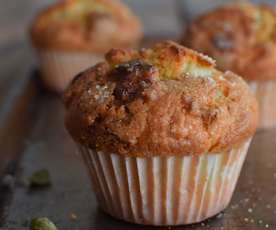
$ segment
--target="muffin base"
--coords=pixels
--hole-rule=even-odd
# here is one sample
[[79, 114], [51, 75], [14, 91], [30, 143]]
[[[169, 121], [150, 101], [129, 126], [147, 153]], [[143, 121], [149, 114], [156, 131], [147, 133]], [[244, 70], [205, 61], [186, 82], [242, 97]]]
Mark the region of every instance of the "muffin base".
[[80, 151], [88, 170], [97, 199], [101, 208], [113, 217], [137, 224], [162, 226], [190, 224], [200, 222], [215, 215], [226, 208], [230, 201], [240, 173], [251, 140], [249, 140], [239, 146], [231, 150], [215, 154], [208, 153], [200, 156], [185, 156], [181, 157], [175, 156], [143, 158], [141, 157], [126, 157], [115, 154], [111, 154], [95, 151], [79, 146]]
[[94, 65], [100, 61], [103, 60], [103, 56], [99, 55], [92, 54], [86, 53], [77, 53], [63, 52], [53, 51], [39, 50], [38, 55], [40, 59], [40, 64], [42, 79], [45, 85], [50, 89], [57, 92], [63, 92], [66, 88], [70, 82], [77, 74]]
[[260, 117], [258, 129], [264, 129], [276, 127], [276, 81], [250, 81], [249, 85], [254, 94], [255, 94], [259, 104], [259, 111]]

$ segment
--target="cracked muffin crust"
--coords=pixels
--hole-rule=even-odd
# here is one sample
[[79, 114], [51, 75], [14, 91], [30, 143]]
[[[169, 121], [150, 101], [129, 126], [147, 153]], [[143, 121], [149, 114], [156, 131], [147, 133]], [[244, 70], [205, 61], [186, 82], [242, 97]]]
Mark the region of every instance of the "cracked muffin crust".
[[199, 155], [208, 152], [215, 153], [239, 144], [252, 136], [256, 128], [258, 114], [257, 104], [246, 83], [238, 76], [231, 72], [221, 72], [216, 69], [214, 61], [203, 55], [172, 42], [168, 41], [157, 44], [153, 48], [129, 51], [118, 49], [110, 51], [106, 56], [106, 61], [95, 66], [80, 74], [74, 79], [64, 95], [64, 103], [67, 110], [65, 122], [68, 130], [76, 142], [89, 148], [129, 156], [182, 155]]
[[182, 43], [191, 48], [207, 54], [216, 59], [218, 67], [223, 70], [231, 70], [249, 80], [275, 80], [276, 62], [276, 15], [272, 8], [262, 5], [255, 5], [248, 3], [238, 3], [221, 7], [207, 13], [197, 18], [190, 24], [186, 30]]
[[39, 48], [44, 48], [64, 51], [78, 51], [100, 53], [104, 53], [113, 47], [133, 47], [138, 43], [142, 36], [141, 25], [137, 17], [123, 4], [118, 0], [63, 0], [43, 11], [36, 17], [31, 27], [31, 37], [34, 44]]

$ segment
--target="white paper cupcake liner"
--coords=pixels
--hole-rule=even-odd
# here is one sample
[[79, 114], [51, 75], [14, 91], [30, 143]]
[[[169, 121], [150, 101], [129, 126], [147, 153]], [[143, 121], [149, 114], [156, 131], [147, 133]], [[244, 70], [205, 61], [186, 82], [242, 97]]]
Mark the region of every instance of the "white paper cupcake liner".
[[213, 216], [226, 208], [230, 201], [242, 167], [251, 140], [230, 151], [214, 154], [206, 154], [199, 156], [192, 156], [174, 157], [176, 156], [143, 158], [139, 157], [126, 157], [115, 154], [109, 154], [101, 152], [96, 152], [86, 148], [79, 146], [80, 151], [90, 174], [94, 190], [101, 208], [114, 217], [138, 224], [153, 225], [178, 225], [196, 223]]
[[87, 53], [67, 52], [47, 51], [43, 50], [39, 50], [38, 55], [40, 59], [40, 67], [42, 75], [42, 79], [47, 87], [55, 91], [60, 92], [64, 91], [70, 82], [77, 74], [86, 69], [94, 65], [103, 59], [103, 56], [99, 55], [91, 54]]
[[276, 81], [262, 81], [264, 82], [258, 81], [252, 81], [248, 83], [251, 89], [255, 94], [259, 104], [259, 113], [260, 117], [259, 124], [259, 128], [267, 128], [276, 127]]

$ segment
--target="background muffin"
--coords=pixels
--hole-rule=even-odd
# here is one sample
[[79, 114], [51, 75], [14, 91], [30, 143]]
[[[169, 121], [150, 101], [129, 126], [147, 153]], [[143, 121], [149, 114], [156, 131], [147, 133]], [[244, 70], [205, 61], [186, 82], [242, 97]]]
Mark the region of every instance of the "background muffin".
[[162, 42], [149, 49], [139, 51], [113, 50], [106, 55], [106, 61], [78, 75], [64, 94], [64, 101], [67, 109], [66, 120], [66, 127], [78, 145], [88, 169], [101, 208], [115, 217], [140, 224], [161, 225], [175, 225], [199, 222], [218, 213], [226, 207], [230, 200], [252, 136], [255, 130], [257, 121], [257, 109], [256, 102], [247, 85], [241, 78], [230, 72], [224, 73], [216, 70], [213, 60], [200, 54], [171, 42]]
[[57, 91], [63, 91], [75, 74], [103, 59], [103, 54], [113, 47], [127, 48], [132, 47], [137, 45], [142, 35], [140, 22], [127, 7], [117, 0], [66, 0], [55, 4], [44, 10], [36, 17], [31, 27], [31, 35], [32, 41], [38, 52], [40, 59], [43, 79], [47, 86]]
[[260, 127], [268, 127], [276, 125], [276, 106], [275, 102], [276, 82], [276, 18], [275, 11], [267, 6], [258, 5], [254, 5], [247, 3], [239, 3], [218, 8], [199, 17], [192, 22], [188, 27], [184, 35], [183, 44], [211, 56], [216, 59], [218, 67], [223, 70], [231, 70], [243, 76], [249, 83], [253, 91], [255, 92], [261, 107], [260, 120]]

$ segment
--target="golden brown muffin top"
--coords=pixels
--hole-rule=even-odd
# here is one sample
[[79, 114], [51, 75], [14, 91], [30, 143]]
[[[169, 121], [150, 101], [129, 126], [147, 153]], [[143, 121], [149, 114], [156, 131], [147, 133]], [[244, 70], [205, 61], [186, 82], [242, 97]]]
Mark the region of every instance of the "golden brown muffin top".
[[152, 48], [135, 51], [129, 51], [118, 49], [110, 51], [106, 56], [106, 61], [97, 65], [78, 75], [71, 84], [64, 95], [64, 102], [67, 110], [65, 122], [68, 130], [76, 142], [91, 149], [131, 156], [179, 155], [202, 154], [208, 152], [218, 152], [235, 146], [252, 136], [255, 131], [257, 122], [257, 104], [244, 80], [229, 71], [224, 73], [216, 70], [214, 61], [203, 55], [172, 42], [167, 41], [157, 44]]
[[185, 32], [183, 43], [189, 47], [212, 56], [217, 62], [218, 68], [225, 70], [231, 70], [241, 75], [249, 80], [276, 80], [276, 15], [272, 8], [262, 5], [255, 5], [248, 3], [237, 3], [218, 8], [199, 17], [195, 21], [190, 24]]
[[34, 44], [39, 48], [44, 48], [57, 50], [74, 51], [90, 51], [100, 53], [104, 53], [113, 47], [124, 48], [135, 46], [139, 41], [142, 34], [140, 22], [128, 8], [118, 0], [63, 0], [42, 11], [35, 19], [31, 27], [31, 37]]

